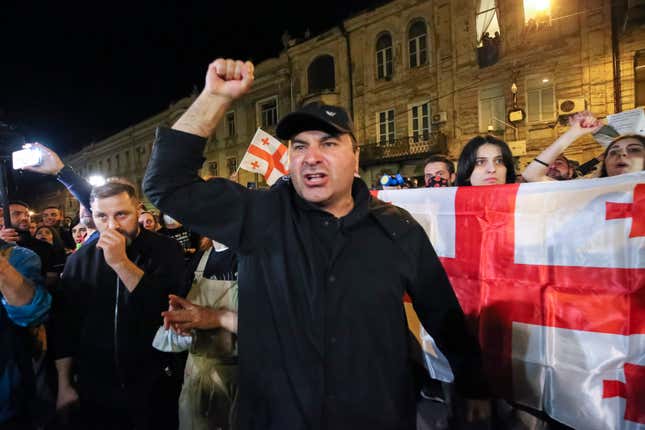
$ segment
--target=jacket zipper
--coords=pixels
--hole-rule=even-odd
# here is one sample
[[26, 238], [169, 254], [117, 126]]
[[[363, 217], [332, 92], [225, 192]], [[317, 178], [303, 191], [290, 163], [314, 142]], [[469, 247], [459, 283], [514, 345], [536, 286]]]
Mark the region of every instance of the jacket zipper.
[[116, 278], [116, 297], [114, 313], [114, 355], [115, 367], [117, 375], [119, 379], [120, 388], [125, 389], [125, 383], [122, 371], [120, 365], [119, 355], [118, 328], [118, 315], [120, 296], [120, 280], [118, 276]]

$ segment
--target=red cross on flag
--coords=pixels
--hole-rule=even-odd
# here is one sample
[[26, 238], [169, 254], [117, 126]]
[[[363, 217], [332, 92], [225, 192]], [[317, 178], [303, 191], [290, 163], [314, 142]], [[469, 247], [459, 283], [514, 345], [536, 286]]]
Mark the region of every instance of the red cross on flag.
[[378, 197], [408, 210], [424, 227], [444, 265], [461, 304], [482, 345], [487, 373], [497, 394], [529, 407], [543, 411], [564, 424], [581, 429], [645, 429], [645, 171], [609, 178], [495, 186], [380, 191]]
[[288, 174], [288, 159], [287, 148], [278, 140], [261, 129], [258, 128], [243, 158], [240, 163], [240, 168], [255, 173], [259, 173], [263, 175], [268, 185], [272, 185], [282, 176]]

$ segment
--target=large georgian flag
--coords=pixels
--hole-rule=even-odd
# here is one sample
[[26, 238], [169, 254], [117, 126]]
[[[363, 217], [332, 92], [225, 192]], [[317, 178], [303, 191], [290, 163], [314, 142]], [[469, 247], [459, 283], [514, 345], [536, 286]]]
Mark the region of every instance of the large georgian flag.
[[261, 129], [258, 128], [243, 158], [240, 163], [240, 167], [250, 172], [262, 174], [269, 185], [273, 185], [280, 177], [288, 173], [288, 159], [287, 148], [278, 140]]
[[578, 429], [645, 429], [645, 172], [609, 178], [500, 186], [380, 191], [378, 197], [408, 210], [424, 227], [446, 269], [463, 309], [478, 334], [484, 354], [486, 370], [498, 394], [535, 409], [544, 411], [557, 420]]

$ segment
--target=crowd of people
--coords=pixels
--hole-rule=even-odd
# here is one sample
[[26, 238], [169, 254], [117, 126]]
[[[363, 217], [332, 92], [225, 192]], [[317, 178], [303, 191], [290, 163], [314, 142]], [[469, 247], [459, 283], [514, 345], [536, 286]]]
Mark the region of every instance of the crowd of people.
[[[204, 90], [171, 128], [160, 127], [143, 183], [144, 192], [161, 213], [144, 210], [134, 185], [122, 178], [110, 178], [106, 184], [92, 187], [49, 149], [39, 144], [44, 160], [29, 170], [55, 176], [81, 202], [77, 220], [65, 228], [59, 207], [46, 207], [38, 219], [31, 219], [29, 205], [17, 199], [7, 203], [11, 224], [0, 228], [0, 427], [4, 429], [71, 428], [137, 429], [417, 429], [417, 403], [430, 397], [445, 405], [444, 393], [413, 369], [412, 359], [419, 346], [408, 331], [401, 298], [408, 292], [422, 324], [448, 359], [455, 377], [454, 396], [463, 407], [463, 416], [422, 428], [505, 428], [496, 422], [476, 336], [467, 328], [465, 317], [444, 270], [422, 227], [405, 211], [374, 198], [358, 175], [359, 147], [350, 115], [341, 107], [311, 103], [283, 117], [276, 128], [278, 137], [289, 142], [290, 174], [267, 190], [250, 190], [224, 178], [201, 179], [204, 144], [232, 103], [248, 91], [255, 79], [252, 63], [219, 59], [209, 65]], [[494, 136], [478, 136], [466, 143], [456, 165], [447, 155], [431, 155], [424, 167], [425, 187], [498, 185], [523, 181], [574, 180], [574, 169], [563, 153], [572, 142], [602, 125], [589, 111], [571, 116], [569, 129], [518, 175], [509, 145]], [[612, 176], [644, 170], [645, 136], [618, 136], [605, 150], [599, 176]], [[563, 428], [547, 417], [526, 413], [545, 428]]]
[[[425, 160], [423, 187], [440, 187], [474, 185], [490, 185], [526, 182], [561, 181], [565, 180], [614, 176], [643, 170], [643, 163], [645, 136], [637, 134], [620, 135], [607, 146], [602, 155], [591, 160], [583, 170], [578, 163], [568, 159], [564, 153], [571, 144], [586, 135], [591, 135], [602, 127], [603, 123], [590, 112], [586, 111], [572, 115], [569, 119], [569, 128], [557, 140], [542, 151], [521, 173], [517, 173], [513, 155], [508, 145], [502, 140], [492, 135], [478, 136], [469, 141], [462, 150], [455, 170], [455, 161], [445, 154], [433, 154]], [[383, 189], [402, 188], [418, 188], [414, 184], [413, 178], [407, 178], [398, 186], [381, 185]], [[599, 160], [604, 161], [597, 167]]]

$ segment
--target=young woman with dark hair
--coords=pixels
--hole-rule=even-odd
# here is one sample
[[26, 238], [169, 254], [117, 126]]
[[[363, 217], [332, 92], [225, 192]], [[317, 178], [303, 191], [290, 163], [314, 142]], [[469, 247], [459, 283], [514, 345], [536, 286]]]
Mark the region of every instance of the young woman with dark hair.
[[50, 264], [54, 272], [58, 273], [62, 272], [67, 256], [63, 242], [57, 230], [52, 227], [43, 225], [37, 228], [34, 237], [37, 239], [50, 244], [52, 248]]
[[604, 153], [602, 166], [599, 177], [605, 177], [614, 176], [626, 173], [631, 173], [645, 170], [645, 136], [633, 134], [634, 135], [622, 135], [616, 138], [609, 144]]
[[457, 186], [471, 186], [492, 185], [514, 183], [516, 179], [513, 156], [509, 147], [505, 142], [490, 135], [484, 136], [477, 136], [469, 141], [463, 149], [459, 158], [457, 172]]

